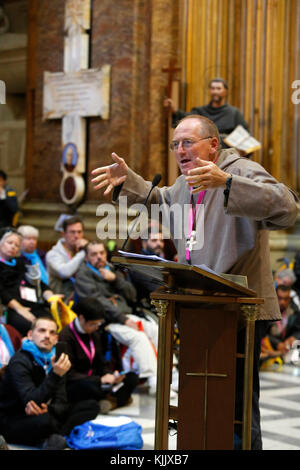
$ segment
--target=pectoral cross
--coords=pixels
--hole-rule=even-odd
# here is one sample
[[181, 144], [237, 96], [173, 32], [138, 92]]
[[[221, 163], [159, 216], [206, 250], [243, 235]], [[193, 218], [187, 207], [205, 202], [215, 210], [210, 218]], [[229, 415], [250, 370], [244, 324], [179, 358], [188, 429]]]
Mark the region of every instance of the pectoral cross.
[[186, 243], [187, 249], [191, 252], [193, 249], [193, 244], [194, 246], [197, 242], [196, 237], [196, 232], [197, 231], [193, 230], [190, 235], [190, 236], [187, 240], [187, 245]]

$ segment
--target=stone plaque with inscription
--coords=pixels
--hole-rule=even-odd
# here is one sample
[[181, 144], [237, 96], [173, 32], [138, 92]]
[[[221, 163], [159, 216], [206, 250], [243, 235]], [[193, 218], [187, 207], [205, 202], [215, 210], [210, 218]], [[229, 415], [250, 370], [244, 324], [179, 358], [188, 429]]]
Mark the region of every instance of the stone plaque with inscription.
[[76, 114], [82, 117], [96, 116], [100, 116], [104, 119], [108, 119], [109, 113], [109, 86], [110, 66], [106, 65], [100, 69], [92, 69], [69, 73], [60, 72], [56, 73], [44, 72], [44, 86], [43, 119], [58, 119], [68, 115]]

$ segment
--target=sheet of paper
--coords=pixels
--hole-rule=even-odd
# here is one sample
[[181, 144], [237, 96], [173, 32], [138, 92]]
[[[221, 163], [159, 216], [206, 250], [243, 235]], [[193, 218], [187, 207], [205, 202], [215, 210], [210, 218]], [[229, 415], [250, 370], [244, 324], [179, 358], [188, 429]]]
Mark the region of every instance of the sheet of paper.
[[155, 255], [146, 255], [135, 253], [127, 252], [120, 250], [118, 250], [118, 253], [123, 256], [125, 256], [131, 258], [142, 259], [156, 261], [171, 262], [173, 261], [170, 261]]

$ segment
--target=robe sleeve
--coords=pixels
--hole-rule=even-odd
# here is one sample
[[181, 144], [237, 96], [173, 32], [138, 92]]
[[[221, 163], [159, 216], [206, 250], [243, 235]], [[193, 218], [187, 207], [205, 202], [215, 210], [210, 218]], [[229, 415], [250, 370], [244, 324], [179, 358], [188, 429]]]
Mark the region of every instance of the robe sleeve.
[[[127, 197], [127, 205], [129, 206], [133, 204], [143, 203], [147, 196], [147, 195], [151, 188], [151, 181], [146, 181], [139, 175], [129, 168], [127, 177], [124, 183], [118, 187], [118, 189], [114, 191], [113, 198], [113, 202], [116, 202], [120, 196], [123, 197]], [[159, 204], [162, 200], [164, 191], [168, 188], [159, 188], [155, 187], [150, 196], [147, 206], [151, 204], [157, 203]]]
[[299, 200], [296, 194], [282, 183], [280, 183], [268, 173], [257, 163], [248, 161], [246, 168], [238, 167], [231, 170], [229, 166], [226, 171], [232, 174], [232, 179], [230, 191], [227, 204], [225, 210], [228, 215], [239, 217], [247, 217], [255, 220], [261, 223], [260, 229], [277, 230], [287, 228], [293, 225], [295, 222], [299, 208]]

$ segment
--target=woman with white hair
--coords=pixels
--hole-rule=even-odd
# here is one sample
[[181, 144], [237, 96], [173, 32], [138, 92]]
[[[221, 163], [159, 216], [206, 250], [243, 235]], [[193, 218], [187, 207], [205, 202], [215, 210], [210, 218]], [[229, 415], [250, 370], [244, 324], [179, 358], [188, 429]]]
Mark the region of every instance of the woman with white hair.
[[0, 229], [0, 299], [2, 303], [6, 308], [6, 317], [7, 323], [11, 325], [25, 337], [31, 326], [32, 322], [36, 317], [48, 315], [52, 318], [49, 307], [48, 300], [54, 295], [48, 286], [42, 282], [36, 272], [28, 268], [23, 258], [20, 257], [21, 234], [11, 227]]
[[41, 275], [41, 279], [45, 284], [49, 284], [48, 274], [46, 267], [45, 254], [37, 248], [37, 246], [39, 235], [39, 230], [33, 226], [27, 225], [22, 225], [18, 227], [18, 232], [22, 235], [21, 246], [21, 254], [25, 259], [28, 264], [34, 265], [38, 264], [40, 271]]

